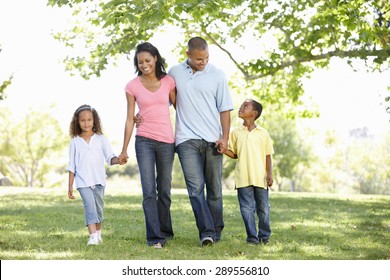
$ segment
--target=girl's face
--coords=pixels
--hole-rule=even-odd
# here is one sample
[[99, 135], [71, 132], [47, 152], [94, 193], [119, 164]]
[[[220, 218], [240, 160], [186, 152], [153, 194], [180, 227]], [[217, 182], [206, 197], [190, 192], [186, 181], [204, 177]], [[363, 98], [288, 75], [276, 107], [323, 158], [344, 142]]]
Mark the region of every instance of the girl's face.
[[138, 67], [140, 71], [143, 75], [154, 74], [155, 72], [155, 65], [157, 61], [157, 57], [151, 56], [153, 55], [148, 52], [141, 52], [137, 54], [138, 66]]
[[79, 123], [81, 130], [85, 133], [91, 132], [93, 131], [94, 121], [93, 114], [92, 112], [88, 110], [84, 110], [79, 113]]

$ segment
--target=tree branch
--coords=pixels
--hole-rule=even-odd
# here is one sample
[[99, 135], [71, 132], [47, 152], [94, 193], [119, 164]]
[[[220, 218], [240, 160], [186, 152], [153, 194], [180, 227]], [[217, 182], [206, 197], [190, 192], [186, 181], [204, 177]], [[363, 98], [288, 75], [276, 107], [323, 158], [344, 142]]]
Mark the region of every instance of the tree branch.
[[347, 51], [337, 50], [326, 53], [304, 57], [298, 57], [293, 60], [284, 62], [273, 68], [268, 69], [268, 70], [261, 74], [255, 75], [250, 75], [249, 72], [244, 69], [241, 64], [237, 62], [229, 51], [221, 46], [210, 34], [206, 32], [206, 34], [211, 41], [219, 48], [229, 56], [232, 61], [241, 72], [247, 81], [259, 79], [268, 76], [272, 76], [277, 72], [288, 67], [298, 65], [306, 62], [322, 60], [329, 59], [333, 57], [346, 58], [357, 58], [366, 59], [369, 57], [375, 57], [386, 56], [390, 57], [390, 49], [375, 50], [369, 51], [353, 50]]
[[249, 73], [241, 66], [239, 62], [236, 61], [230, 52], [219, 44], [211, 35], [211, 34], [205, 31], [206, 34], [209, 39], [219, 48], [228, 55], [230, 59], [241, 72], [242, 72], [246, 79], [249, 77]]

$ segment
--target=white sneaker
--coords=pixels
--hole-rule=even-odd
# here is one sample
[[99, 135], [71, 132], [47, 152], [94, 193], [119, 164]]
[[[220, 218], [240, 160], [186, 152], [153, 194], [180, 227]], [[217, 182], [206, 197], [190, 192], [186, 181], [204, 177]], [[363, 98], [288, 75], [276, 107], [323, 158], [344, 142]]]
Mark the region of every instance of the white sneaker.
[[100, 234], [98, 237], [98, 242], [99, 244], [103, 243], [103, 240]]
[[99, 243], [98, 237], [90, 237], [87, 243], [87, 245], [98, 245]]

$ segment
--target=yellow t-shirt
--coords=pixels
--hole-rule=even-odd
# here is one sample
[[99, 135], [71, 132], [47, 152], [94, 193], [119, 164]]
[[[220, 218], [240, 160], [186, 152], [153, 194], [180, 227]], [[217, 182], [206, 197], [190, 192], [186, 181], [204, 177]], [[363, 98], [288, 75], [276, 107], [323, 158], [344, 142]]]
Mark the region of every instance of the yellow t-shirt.
[[242, 127], [234, 129], [230, 135], [229, 140], [229, 149], [237, 155], [238, 159], [235, 168], [235, 184], [236, 188], [251, 186], [252, 185], [258, 187], [267, 188], [266, 179], [266, 156], [274, 153], [272, 140], [269, 135], [266, 129], [258, 126], [250, 132], [244, 125]]

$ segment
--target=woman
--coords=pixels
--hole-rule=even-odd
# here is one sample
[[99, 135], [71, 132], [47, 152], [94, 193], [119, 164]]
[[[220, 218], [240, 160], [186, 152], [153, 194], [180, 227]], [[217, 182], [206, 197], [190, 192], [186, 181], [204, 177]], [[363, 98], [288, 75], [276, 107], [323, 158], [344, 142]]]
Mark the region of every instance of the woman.
[[127, 160], [127, 149], [133, 132], [134, 122], [135, 104], [137, 104], [143, 124], [137, 127], [135, 144], [136, 156], [140, 173], [143, 196], [143, 208], [145, 217], [147, 244], [157, 249], [162, 248], [168, 239], [173, 238], [173, 234], [170, 211], [171, 200], [170, 196], [172, 167], [174, 158], [174, 138], [169, 109], [171, 103], [174, 107], [176, 102], [175, 83], [172, 77], [166, 74], [163, 60], [157, 48], [148, 42], [137, 45], [134, 60], [134, 65], [138, 76], [130, 81], [125, 87], [127, 102], [127, 116], [125, 124], [124, 140], [120, 160], [122, 162]]

